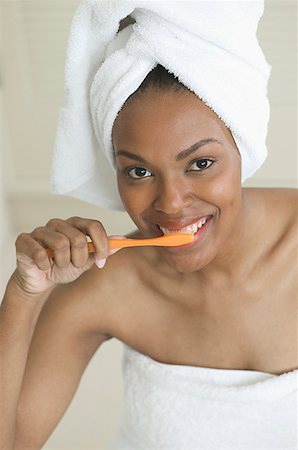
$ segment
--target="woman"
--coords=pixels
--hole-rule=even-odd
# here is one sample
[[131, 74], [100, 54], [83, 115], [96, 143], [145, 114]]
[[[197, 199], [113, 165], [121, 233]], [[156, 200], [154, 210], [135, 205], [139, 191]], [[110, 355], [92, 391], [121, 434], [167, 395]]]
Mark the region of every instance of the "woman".
[[[67, 220], [55, 219], [27, 234], [21, 234], [16, 241], [17, 267], [8, 284], [1, 310], [3, 378], [7, 388], [2, 397], [6, 413], [2, 436], [2, 449], [41, 448], [63, 415], [73, 396], [86, 366], [94, 353], [105, 340], [115, 337], [126, 344], [127, 358], [126, 362], [127, 404], [114, 448], [217, 448], [221, 444], [224, 448], [295, 447], [295, 426], [293, 380], [297, 373], [296, 266], [296, 230], [297, 225], [296, 192], [290, 189], [245, 189], [241, 187], [241, 156], [231, 133], [217, 114], [159, 64], [124, 104], [113, 125], [112, 138], [119, 193], [124, 206], [138, 229], [131, 237], [148, 238], [176, 232], [194, 233], [194, 241], [186, 246], [168, 248], [146, 247], [124, 249], [112, 255], [103, 225], [96, 220], [73, 217]], [[90, 236], [95, 248], [95, 254], [88, 254], [86, 236]], [[54, 258], [50, 262], [45, 247], [54, 250]], [[259, 407], [250, 404], [248, 397], [259, 402]], [[196, 392], [201, 383], [206, 392]], [[194, 397], [189, 395], [188, 387], [193, 388]]]

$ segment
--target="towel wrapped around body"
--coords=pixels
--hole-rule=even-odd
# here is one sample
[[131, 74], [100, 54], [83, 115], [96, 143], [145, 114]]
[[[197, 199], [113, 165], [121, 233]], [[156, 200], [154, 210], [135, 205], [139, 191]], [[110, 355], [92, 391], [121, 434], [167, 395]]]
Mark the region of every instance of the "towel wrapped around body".
[[298, 370], [279, 375], [247, 370], [228, 370], [175, 365], [160, 363], [124, 344], [123, 372], [124, 378], [124, 405], [119, 417], [118, 430], [110, 446], [111, 450], [219, 450], [223, 449], [232, 450], [271, 450], [275, 449], [286, 450], [298, 450], [297, 431], [297, 398]]
[[[251, 176], [263, 163], [267, 154], [266, 139], [269, 116], [269, 104], [267, 96], [267, 84], [270, 73], [270, 66], [266, 61], [256, 35], [257, 27], [264, 10], [263, 0], [252, 1], [198, 0], [193, 1], [115, 0], [83, 0], [80, 5], [72, 22], [67, 55], [65, 77], [65, 97], [59, 120], [52, 173], [52, 189], [54, 193], [67, 194], [104, 207], [122, 210], [123, 206], [118, 193], [113, 155], [112, 130], [115, 119], [128, 97], [136, 91], [151, 70], [158, 64], [162, 65], [218, 115], [231, 131], [242, 158], [242, 181]], [[119, 31], [120, 22], [129, 16], [134, 19], [134, 23]]]

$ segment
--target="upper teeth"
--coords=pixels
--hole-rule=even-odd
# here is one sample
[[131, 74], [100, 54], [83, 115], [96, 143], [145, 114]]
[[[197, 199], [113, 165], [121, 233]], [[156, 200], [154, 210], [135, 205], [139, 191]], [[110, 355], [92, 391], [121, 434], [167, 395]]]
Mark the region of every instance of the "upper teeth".
[[200, 228], [206, 223], [207, 219], [207, 217], [204, 217], [199, 220], [199, 221], [195, 223], [183, 228], [174, 230], [170, 230], [166, 228], [159, 226], [164, 235], [173, 234], [195, 234], [199, 228]]

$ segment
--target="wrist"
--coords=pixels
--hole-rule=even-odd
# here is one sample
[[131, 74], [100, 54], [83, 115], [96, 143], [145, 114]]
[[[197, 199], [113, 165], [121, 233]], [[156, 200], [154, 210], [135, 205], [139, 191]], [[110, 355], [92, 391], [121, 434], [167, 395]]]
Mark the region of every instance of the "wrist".
[[50, 292], [44, 292], [40, 294], [35, 294], [29, 293], [23, 290], [12, 276], [8, 282], [0, 309], [0, 340], [8, 340], [10, 342], [22, 342], [25, 347], [29, 345], [31, 341], [37, 321]]
[[46, 290], [40, 293], [35, 293], [29, 292], [23, 289], [18, 282], [17, 276], [15, 271], [10, 278], [7, 285], [5, 293], [5, 297], [8, 297], [18, 303], [22, 302], [38, 309], [44, 304], [47, 299], [54, 288], [54, 285]]

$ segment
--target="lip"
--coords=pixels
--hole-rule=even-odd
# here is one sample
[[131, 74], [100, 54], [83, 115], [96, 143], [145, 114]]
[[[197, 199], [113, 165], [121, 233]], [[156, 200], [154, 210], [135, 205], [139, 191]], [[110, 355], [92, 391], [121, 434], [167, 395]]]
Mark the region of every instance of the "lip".
[[161, 233], [163, 234], [161, 230], [160, 231], [160, 227], [165, 228], [166, 228], [170, 231], [175, 232], [173, 231], [178, 231], [189, 226], [199, 222], [202, 218], [207, 218], [207, 222], [206, 223], [214, 216], [210, 214], [204, 214], [206, 215], [201, 215], [199, 218], [189, 219], [186, 221], [169, 221], [159, 222], [156, 226]]
[[190, 243], [178, 246], [170, 247], [162, 247], [164, 248], [159, 250], [163, 251], [167, 251], [176, 253], [178, 251], [183, 251], [198, 245], [205, 237], [206, 233], [209, 232], [209, 229], [213, 221], [214, 215], [206, 213], [208, 214], [201, 214], [195, 218], [182, 220], [167, 220], [159, 221], [158, 224], [153, 222], [149, 223], [150, 229], [151, 229], [150, 236], [148, 233], [148, 237], [160, 237], [164, 235], [159, 226], [159, 225], [172, 231], [179, 230], [186, 227], [198, 222], [200, 220], [206, 216], [207, 220], [203, 227], [199, 229], [194, 235], [194, 240]]
[[[203, 217], [207, 217], [207, 220], [203, 227], [199, 229], [198, 230], [194, 235], [194, 238], [192, 242], [178, 246], [174, 247], [164, 247], [163, 250], [168, 252], [175, 253], [180, 252], [184, 250], [190, 249], [201, 244], [201, 243], [205, 238], [208, 233], [213, 222], [213, 215], [210, 215], [206, 216], [201, 216]], [[196, 222], [192, 222], [190, 224], [194, 223]]]

